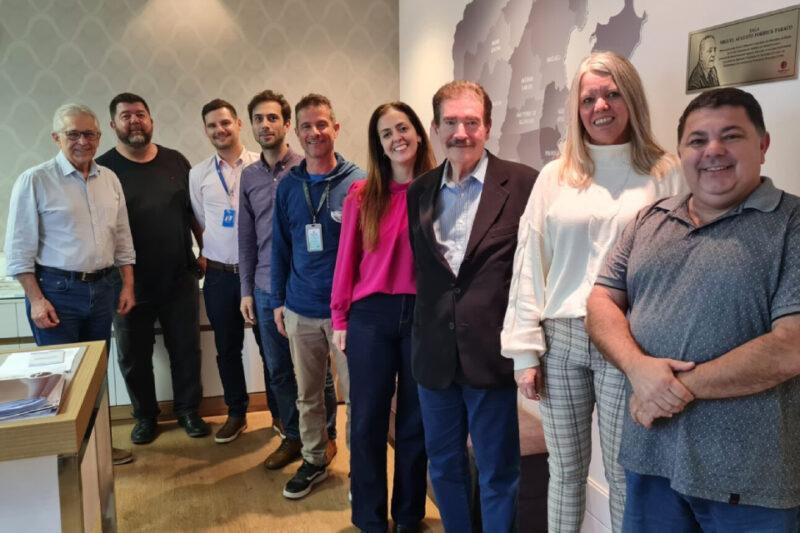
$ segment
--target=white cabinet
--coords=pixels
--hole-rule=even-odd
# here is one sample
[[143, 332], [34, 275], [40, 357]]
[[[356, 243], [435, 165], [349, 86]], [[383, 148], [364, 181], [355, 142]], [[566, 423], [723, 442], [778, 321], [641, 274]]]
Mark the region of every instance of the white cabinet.
[[0, 338], [4, 339], [18, 337], [17, 333], [18, 329], [17, 324], [17, 311], [16, 304], [12, 301], [7, 301], [5, 302], [0, 302]]
[[[217, 366], [213, 331], [201, 331], [200, 339], [201, 349], [201, 379], [203, 390], [203, 397], [216, 397], [224, 395]], [[261, 392], [265, 391], [261, 357], [251, 330], [246, 328], [243, 352], [243, 362], [248, 393]], [[162, 335], [157, 335], [154, 347], [153, 365], [157, 400], [170, 402], [173, 398], [169, 360]], [[113, 340], [108, 370], [109, 393], [112, 405], [127, 405], [131, 403], [117, 360], [116, 344]], [[201, 329], [209, 329], [209, 324], [202, 297], [200, 297], [200, 319]], [[158, 323], [155, 328], [161, 328]]]
[[[18, 343], [20, 339], [30, 339], [32, 335], [27, 319], [24, 298], [0, 300], [0, 340], [7, 338], [7, 342], [0, 343], [0, 351], [12, 351], [35, 348], [35, 344], [31, 342]], [[224, 395], [217, 366], [213, 332], [210, 328], [202, 296], [200, 300], [201, 348], [201, 377], [204, 397], [215, 397]], [[245, 338], [243, 352], [243, 362], [248, 392], [252, 393], [265, 391], [261, 357], [251, 329], [245, 329]], [[170, 402], [173, 398], [169, 360], [162, 335], [156, 334], [153, 362], [157, 400]], [[130, 401], [117, 361], [116, 343], [112, 340], [107, 372], [109, 400], [112, 406], [129, 405]], [[156, 323], [157, 330], [160, 325]]]

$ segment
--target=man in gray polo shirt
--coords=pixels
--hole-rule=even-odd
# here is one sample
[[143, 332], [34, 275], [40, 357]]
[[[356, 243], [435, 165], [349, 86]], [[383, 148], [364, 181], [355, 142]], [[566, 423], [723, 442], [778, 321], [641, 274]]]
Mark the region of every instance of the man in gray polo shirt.
[[800, 199], [776, 188], [770, 179], [759, 174], [770, 141], [759, 105], [749, 92], [728, 88], [705, 92], [690, 102], [678, 125], [679, 151], [690, 194], [661, 201], [641, 211], [627, 228], [608, 258], [588, 302], [587, 330], [598, 347], [628, 377], [629, 413], [625, 420], [619, 461], [626, 468], [628, 489], [623, 531], [797, 531], [800, 526], [800, 349]]

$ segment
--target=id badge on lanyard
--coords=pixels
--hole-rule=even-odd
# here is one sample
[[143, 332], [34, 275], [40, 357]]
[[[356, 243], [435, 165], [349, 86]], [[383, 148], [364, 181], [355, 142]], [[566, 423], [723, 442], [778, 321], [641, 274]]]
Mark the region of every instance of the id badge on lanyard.
[[223, 211], [222, 223], [222, 227], [229, 228], [233, 228], [235, 224], [236, 214], [236, 209], [230, 208]]
[[313, 253], [318, 252], [322, 252], [324, 249], [322, 225], [317, 222], [317, 217], [323, 206], [326, 202], [328, 198], [330, 189], [330, 183], [327, 183], [316, 210], [313, 208], [307, 181], [303, 183], [304, 193], [307, 205], [313, 222], [305, 225], [305, 234], [307, 251]]
[[310, 224], [306, 224], [305, 229], [305, 233], [307, 249], [310, 252], [323, 252], [323, 246], [322, 225], [318, 223], [312, 223]]
[[217, 173], [228, 200], [229, 208], [224, 210], [222, 215], [221, 226], [227, 228], [232, 228], [235, 226], [236, 216], [236, 209], [233, 208], [233, 194], [235, 194], [235, 181], [232, 189], [230, 191], [222, 173], [219, 161], [217, 157], [215, 157], [215, 165]]

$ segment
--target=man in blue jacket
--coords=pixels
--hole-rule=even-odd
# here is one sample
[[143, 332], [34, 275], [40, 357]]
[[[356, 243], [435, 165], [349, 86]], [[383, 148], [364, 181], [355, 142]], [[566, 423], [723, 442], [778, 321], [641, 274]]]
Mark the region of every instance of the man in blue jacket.
[[317, 94], [308, 94], [295, 105], [296, 126], [295, 130], [305, 154], [305, 160], [291, 170], [278, 186], [274, 214], [272, 250], [272, 304], [276, 325], [280, 333], [288, 337], [298, 390], [299, 424], [303, 462], [297, 473], [285, 486], [283, 496], [296, 500], [307, 495], [315, 485], [327, 477], [326, 449], [328, 444], [324, 395], [325, 380], [330, 353], [334, 357], [345, 400], [349, 407], [349, 380], [344, 355], [333, 344], [330, 314], [330, 299], [333, 275], [340, 234], [342, 202], [351, 184], [365, 176], [361, 169], [334, 152], [334, 143], [340, 129], [328, 98]]

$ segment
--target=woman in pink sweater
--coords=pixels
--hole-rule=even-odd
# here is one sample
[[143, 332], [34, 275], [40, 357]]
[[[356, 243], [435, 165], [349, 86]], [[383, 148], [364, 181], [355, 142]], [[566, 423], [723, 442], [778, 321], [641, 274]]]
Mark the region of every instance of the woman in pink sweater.
[[341, 233], [334, 278], [331, 304], [334, 342], [346, 353], [351, 385], [351, 471], [352, 523], [362, 531], [387, 532], [387, 437], [393, 393], [397, 391], [395, 427], [395, 469], [391, 514], [398, 531], [416, 531], [424, 516], [427, 460], [416, 386], [411, 373], [411, 327], [416, 289], [407, 218], [406, 193], [411, 180], [434, 166], [429, 140], [418, 116], [406, 103], [392, 102], [378, 107], [371, 116], [368, 132], [369, 161], [367, 179], [353, 184], [344, 203]]

